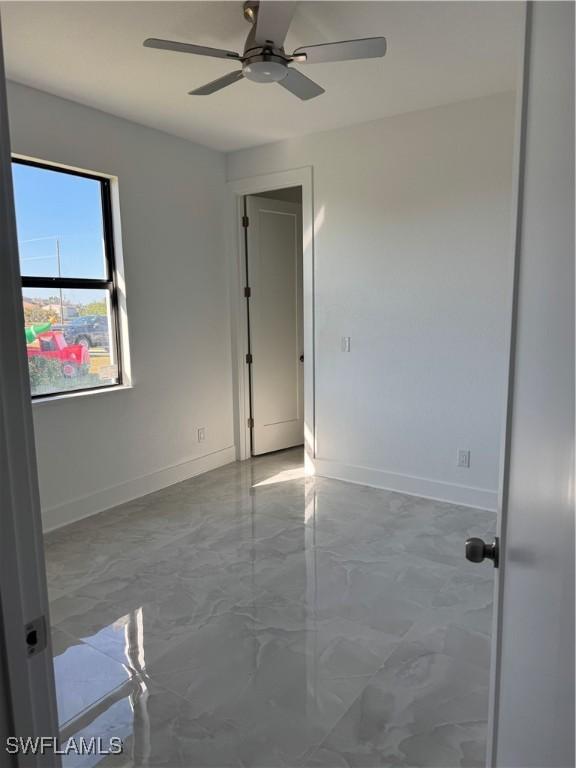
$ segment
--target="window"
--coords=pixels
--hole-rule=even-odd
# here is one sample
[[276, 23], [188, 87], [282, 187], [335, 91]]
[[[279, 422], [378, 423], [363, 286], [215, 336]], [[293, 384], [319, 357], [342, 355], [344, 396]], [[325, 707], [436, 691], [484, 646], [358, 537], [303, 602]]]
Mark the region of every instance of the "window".
[[25, 324], [25, 332], [32, 398], [43, 397], [75, 391], [99, 389], [121, 384], [120, 352], [110, 192], [110, 183], [108, 179], [89, 174], [65, 170], [34, 162], [14, 159], [13, 178]]

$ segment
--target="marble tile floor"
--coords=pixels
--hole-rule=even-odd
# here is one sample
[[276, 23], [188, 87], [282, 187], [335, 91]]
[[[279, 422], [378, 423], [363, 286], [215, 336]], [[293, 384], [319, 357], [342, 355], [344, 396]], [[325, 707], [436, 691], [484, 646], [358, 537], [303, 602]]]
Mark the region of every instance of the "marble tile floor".
[[465, 537], [492, 537], [495, 529], [495, 514], [304, 474], [302, 451], [298, 449], [231, 464], [46, 535], [46, 553], [61, 738], [120, 737], [125, 744], [122, 755], [68, 755], [64, 768], [139, 766], [178, 768], [266, 768], [359, 766], [480, 766], [484, 765], [493, 581], [491, 565], [471, 565], [462, 556]]

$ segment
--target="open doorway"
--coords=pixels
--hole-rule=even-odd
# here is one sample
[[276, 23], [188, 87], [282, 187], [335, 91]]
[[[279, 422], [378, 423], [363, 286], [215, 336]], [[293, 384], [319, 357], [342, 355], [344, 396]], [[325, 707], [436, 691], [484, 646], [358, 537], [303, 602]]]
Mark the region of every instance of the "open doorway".
[[315, 404], [314, 234], [322, 225], [323, 209], [314, 210], [312, 191], [312, 168], [304, 167], [231, 181], [228, 185], [229, 215], [229, 249], [231, 276], [232, 330], [234, 369], [234, 422], [237, 459], [241, 460], [293, 446], [304, 445], [305, 472], [312, 472], [316, 451]]
[[292, 187], [245, 196], [242, 219], [244, 234], [244, 256], [246, 280], [244, 295], [246, 303], [246, 363], [248, 367], [250, 452], [253, 456], [302, 445], [304, 441], [304, 370], [302, 228], [302, 187]]

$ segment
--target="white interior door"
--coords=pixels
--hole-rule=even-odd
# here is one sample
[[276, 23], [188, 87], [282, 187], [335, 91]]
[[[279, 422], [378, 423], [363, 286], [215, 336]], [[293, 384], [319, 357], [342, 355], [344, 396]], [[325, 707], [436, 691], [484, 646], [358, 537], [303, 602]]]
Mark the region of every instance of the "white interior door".
[[516, 331], [513, 342], [511, 391], [507, 441], [508, 457], [504, 480], [502, 541], [504, 546], [499, 599], [499, 637], [494, 696], [494, 730], [492, 764], [503, 767], [574, 767], [574, 303], [574, 4], [559, 2], [529, 3], [526, 45], [523, 134], [524, 153], [520, 171], [517, 242]]
[[304, 442], [304, 386], [302, 284], [302, 243], [301, 208], [300, 204], [254, 196], [247, 196], [248, 227], [247, 232], [247, 275], [251, 293], [249, 301], [249, 323], [251, 362], [252, 454], [256, 455], [299, 445]]

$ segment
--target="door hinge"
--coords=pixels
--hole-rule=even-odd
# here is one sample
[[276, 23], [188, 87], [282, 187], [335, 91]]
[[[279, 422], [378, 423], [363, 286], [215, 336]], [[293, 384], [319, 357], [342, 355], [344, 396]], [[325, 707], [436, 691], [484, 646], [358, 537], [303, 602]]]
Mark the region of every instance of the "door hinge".
[[27, 656], [32, 656], [46, 649], [47, 645], [47, 625], [45, 616], [41, 616], [25, 625], [24, 630], [24, 635], [26, 646]]
[[251, 353], [247, 353], [249, 354], [246, 354], [246, 363], [248, 364], [252, 364], [253, 362], [253, 357]]
[[248, 228], [249, 224], [249, 218], [247, 215], [243, 215], [242, 218], [242, 227], [244, 228]]
[[247, 420], [248, 429], [249, 428], [253, 428], [254, 426], [254, 419], [251, 417], [250, 416]]
[[247, 285], [244, 289], [244, 297], [246, 298], [250, 298], [251, 296], [251, 288], [248, 286]]

